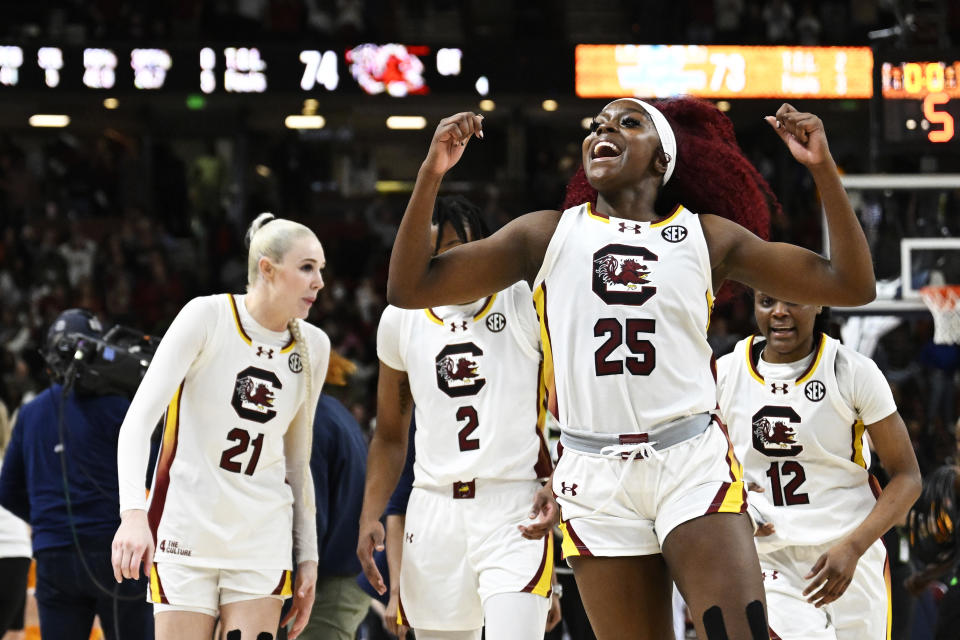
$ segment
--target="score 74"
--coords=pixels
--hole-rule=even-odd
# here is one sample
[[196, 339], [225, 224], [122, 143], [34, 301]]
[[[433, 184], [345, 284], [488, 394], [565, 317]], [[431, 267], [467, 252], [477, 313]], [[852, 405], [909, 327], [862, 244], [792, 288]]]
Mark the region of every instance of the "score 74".
[[329, 91], [335, 90], [339, 82], [336, 54], [332, 51], [321, 52], [317, 50], [302, 50], [299, 57], [300, 61], [306, 65], [300, 84], [304, 90], [312, 90], [318, 82]]
[[736, 53], [711, 53], [708, 60], [714, 67], [710, 82], [710, 90], [716, 92], [720, 90], [725, 81], [727, 89], [735, 93], [741, 92], [745, 87], [746, 82], [745, 71], [745, 60], [742, 54]]

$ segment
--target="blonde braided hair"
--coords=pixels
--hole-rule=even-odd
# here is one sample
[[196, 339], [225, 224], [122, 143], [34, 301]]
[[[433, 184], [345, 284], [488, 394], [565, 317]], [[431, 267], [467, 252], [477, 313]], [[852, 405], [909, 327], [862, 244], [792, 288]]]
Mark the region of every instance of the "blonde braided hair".
[[288, 328], [292, 336], [296, 342], [296, 348], [300, 355], [306, 379], [306, 392], [305, 403], [310, 411], [310, 419], [312, 422], [312, 408], [311, 404], [312, 392], [312, 370], [309, 352], [309, 346], [304, 339], [300, 325], [300, 320], [296, 318], [292, 318], [288, 323]]

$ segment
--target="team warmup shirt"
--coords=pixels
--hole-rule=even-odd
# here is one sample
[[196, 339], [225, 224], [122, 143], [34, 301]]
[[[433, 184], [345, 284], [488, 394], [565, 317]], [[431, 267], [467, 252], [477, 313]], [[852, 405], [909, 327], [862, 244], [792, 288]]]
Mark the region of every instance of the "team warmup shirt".
[[378, 330], [378, 358], [387, 366], [407, 373], [415, 404], [416, 434], [415, 487], [438, 487], [485, 477], [500, 480], [527, 480], [550, 475], [550, 460], [543, 436], [544, 415], [539, 376], [541, 362], [537, 324], [528, 284], [520, 281], [505, 290], [471, 304], [439, 307], [423, 310], [404, 310], [390, 305], [384, 310]]
[[550, 409], [565, 430], [613, 434], [645, 432], [662, 423], [714, 409], [716, 403], [711, 350], [705, 338], [713, 301], [712, 274], [707, 246], [698, 216], [680, 206], [669, 217], [653, 222], [639, 222], [595, 213], [587, 203], [565, 210], [552, 237], [534, 284], [534, 298], [541, 325], [545, 374]]
[[739, 342], [732, 353], [718, 360], [718, 401], [738, 458], [743, 463], [745, 480], [764, 486], [765, 493], [750, 492], [749, 501], [775, 526], [776, 534], [756, 539], [761, 553], [790, 545], [818, 545], [837, 540], [855, 529], [868, 515], [876, 501], [868, 473], [870, 454], [864, 428], [891, 415], [897, 410], [890, 388], [875, 362], [822, 334], [816, 335], [812, 354], [796, 362], [776, 365], [761, 359], [764, 338], [753, 336]]
[[[162, 340], [123, 423], [118, 444], [120, 511], [146, 508], [156, 547], [155, 561], [228, 569], [290, 569], [293, 546], [297, 561], [317, 560], [314, 490], [309, 467], [313, 413], [328, 367], [330, 344], [325, 332], [301, 320], [301, 332], [309, 347], [309, 361], [312, 367], [312, 398], [306, 398], [306, 372], [301, 349], [288, 331], [274, 332], [259, 325], [245, 308], [244, 296], [226, 294], [193, 299], [181, 310]], [[163, 417], [163, 441], [147, 506], [142, 486], [148, 459], [150, 432]]]

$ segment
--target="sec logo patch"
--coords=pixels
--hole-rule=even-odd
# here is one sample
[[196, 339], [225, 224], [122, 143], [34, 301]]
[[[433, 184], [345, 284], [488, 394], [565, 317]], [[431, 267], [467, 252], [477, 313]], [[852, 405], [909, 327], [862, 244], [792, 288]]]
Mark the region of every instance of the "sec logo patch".
[[687, 230], [684, 226], [676, 225], [670, 225], [662, 230], [661, 233], [662, 237], [667, 241], [673, 243], [678, 243], [684, 240], [687, 235]]

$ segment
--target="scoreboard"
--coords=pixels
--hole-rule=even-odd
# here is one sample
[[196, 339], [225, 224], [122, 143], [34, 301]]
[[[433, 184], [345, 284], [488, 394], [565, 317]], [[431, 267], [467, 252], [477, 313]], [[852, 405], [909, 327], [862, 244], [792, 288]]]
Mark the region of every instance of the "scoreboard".
[[685, 94], [708, 98], [824, 98], [865, 99], [873, 96], [873, 56], [870, 47], [735, 46], [675, 45], [581, 45], [575, 47], [576, 95], [586, 98], [612, 98], [628, 96], [654, 98]]
[[902, 144], [934, 150], [943, 144], [955, 149], [958, 139], [956, 129], [957, 121], [960, 117], [960, 56], [945, 56], [938, 60], [897, 59], [883, 62], [880, 66], [880, 92], [882, 103], [884, 140], [895, 145]]
[[303, 49], [278, 45], [257, 46], [246, 42], [228, 46], [168, 47], [126, 46], [74, 47], [8, 44], [0, 44], [0, 94], [17, 89], [107, 92], [142, 91], [172, 91], [204, 93], [258, 94], [270, 91], [310, 94], [334, 93], [381, 94], [395, 97], [429, 94], [431, 90], [472, 91], [483, 94], [482, 74], [478, 72], [467, 78], [463, 49], [396, 44], [361, 44], [341, 50], [330, 48]]

